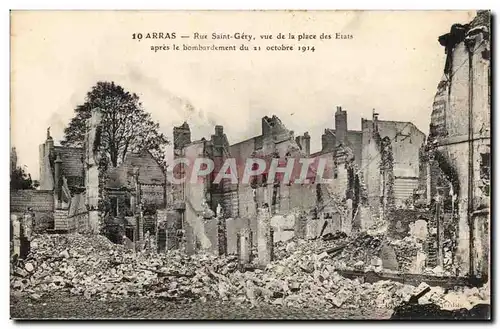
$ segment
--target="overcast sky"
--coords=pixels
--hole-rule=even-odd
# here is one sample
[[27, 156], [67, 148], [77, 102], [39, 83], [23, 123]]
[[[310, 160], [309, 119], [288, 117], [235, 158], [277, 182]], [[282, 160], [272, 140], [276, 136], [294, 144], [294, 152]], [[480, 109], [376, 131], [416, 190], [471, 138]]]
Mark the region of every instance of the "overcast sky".
[[[223, 125], [230, 142], [235, 143], [260, 134], [261, 116], [276, 114], [295, 135], [310, 131], [312, 153], [320, 148], [321, 134], [325, 128], [333, 128], [335, 107], [340, 105], [348, 111], [348, 129], [360, 129], [361, 117], [370, 118], [374, 107], [382, 120], [411, 121], [427, 135], [433, 98], [444, 67], [445, 55], [436, 38], [449, 31], [451, 24], [469, 22], [476, 13], [463, 11], [395, 12], [255, 12], [251, 13], [229, 12], [202, 12], [189, 14], [180, 12], [16, 12], [12, 16], [11, 135], [11, 143], [17, 150], [19, 164], [26, 165], [33, 177], [38, 178], [38, 145], [44, 141], [49, 125], [56, 144], [63, 136], [63, 130], [72, 116], [76, 105], [84, 102], [85, 95], [98, 80], [115, 81], [126, 89], [139, 95], [145, 107], [160, 124], [162, 131], [171, 137], [172, 127], [186, 120], [192, 128], [193, 139], [210, 136], [216, 124]], [[132, 40], [132, 33], [176, 32], [178, 36], [183, 34], [220, 32], [253, 34], [262, 46], [294, 43], [288, 40], [259, 41], [259, 35], [267, 33], [287, 33], [329, 34], [338, 32], [352, 35], [354, 39], [306, 42], [302, 44], [316, 46], [314, 53], [286, 52], [151, 52], [149, 46], [176, 43], [198, 44], [196, 40]], [[187, 103], [195, 108], [195, 112], [185, 111]], [[215, 40], [207, 40], [202, 43], [225, 43]], [[239, 45], [247, 41], [230, 41]]]

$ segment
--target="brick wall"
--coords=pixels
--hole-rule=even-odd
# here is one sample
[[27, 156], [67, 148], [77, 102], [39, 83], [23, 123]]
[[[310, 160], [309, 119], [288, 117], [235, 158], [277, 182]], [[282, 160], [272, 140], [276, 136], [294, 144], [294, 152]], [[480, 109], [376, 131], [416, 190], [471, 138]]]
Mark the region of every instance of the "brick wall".
[[53, 211], [54, 207], [54, 199], [52, 191], [28, 190], [20, 190], [16, 191], [11, 191], [10, 198], [10, 210], [13, 212], [25, 212], [28, 208], [32, 208], [36, 212], [46, 212]]
[[148, 185], [142, 184], [140, 185], [141, 193], [141, 199], [142, 203], [147, 204], [153, 204], [161, 206], [165, 205], [165, 192], [164, 185]]
[[74, 224], [74, 220], [68, 221], [68, 219], [67, 212], [63, 210], [58, 210], [54, 212], [54, 229], [57, 230], [74, 230], [75, 226]]
[[20, 219], [28, 208], [32, 208], [35, 216], [35, 231], [41, 232], [54, 227], [54, 218], [53, 214], [54, 206], [54, 200], [52, 191], [26, 190], [19, 190], [17, 191], [11, 191], [10, 198], [10, 210], [11, 214], [16, 214]]
[[72, 222], [74, 230], [75, 230], [79, 233], [85, 233], [89, 231], [89, 214], [90, 213], [86, 212], [85, 213], [81, 213], [69, 219], [71, 223]]
[[398, 206], [404, 206], [404, 202], [408, 199], [413, 197], [414, 190], [418, 188], [419, 181], [417, 177], [396, 177], [394, 183], [394, 194], [397, 207]]

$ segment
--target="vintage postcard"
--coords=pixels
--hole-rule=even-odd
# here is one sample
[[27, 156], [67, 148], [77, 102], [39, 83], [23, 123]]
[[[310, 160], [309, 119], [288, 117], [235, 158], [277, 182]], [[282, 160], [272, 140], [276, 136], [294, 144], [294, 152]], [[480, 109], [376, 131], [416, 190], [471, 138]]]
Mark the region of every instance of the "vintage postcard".
[[491, 41], [490, 10], [471, 11], [11, 11], [10, 314], [12, 319], [295, 319], [304, 320], [491, 319], [490, 301]]

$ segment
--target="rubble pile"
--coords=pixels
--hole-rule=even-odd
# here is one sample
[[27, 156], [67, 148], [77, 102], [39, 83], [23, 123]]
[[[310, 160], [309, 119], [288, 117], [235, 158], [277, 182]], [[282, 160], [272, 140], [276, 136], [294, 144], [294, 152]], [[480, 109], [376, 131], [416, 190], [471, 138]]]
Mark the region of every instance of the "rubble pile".
[[411, 272], [412, 267], [419, 251], [423, 251], [423, 246], [418, 240], [410, 236], [408, 236], [400, 240], [394, 240], [389, 243], [394, 248], [399, 266], [399, 271], [404, 272]]
[[[378, 263], [381, 257], [381, 250], [384, 243], [393, 249], [396, 256], [396, 260], [399, 265], [398, 271], [409, 272], [413, 264], [418, 252], [422, 250], [422, 244], [414, 238], [409, 237], [399, 240], [389, 238], [385, 233], [370, 234], [363, 232], [352, 237], [342, 236], [326, 241], [320, 239], [309, 241], [301, 247], [318, 253], [328, 250], [332, 251], [332, 256], [337, 260], [339, 264], [345, 264], [341, 267], [348, 269], [371, 270], [381, 270]], [[283, 251], [284, 247], [279, 245], [275, 250], [279, 259], [284, 255], [289, 257], [290, 252]], [[383, 270], [388, 272], [388, 269]]]
[[349, 268], [355, 268], [359, 269], [369, 265], [372, 258], [379, 256], [381, 247], [382, 246], [383, 236], [381, 235], [377, 236], [373, 236], [365, 233], [362, 233], [354, 237], [346, 246], [341, 253], [337, 258], [342, 261], [346, 263]]
[[302, 253], [313, 253], [320, 254], [325, 251], [332, 249], [332, 248], [343, 247], [350, 240], [345, 236], [334, 237], [336, 236], [332, 234], [331, 238], [321, 239], [307, 240], [294, 238], [290, 240], [286, 241], [282, 241], [275, 243], [273, 252], [273, 256], [275, 260], [283, 259], [289, 257], [294, 253], [298, 251]]
[[139, 253], [120, 245], [115, 245], [103, 236], [85, 236], [77, 234], [73, 235], [40, 235], [31, 242], [32, 249], [28, 258], [11, 269], [11, 287], [14, 292], [27, 293], [34, 299], [38, 299], [47, 293], [59, 290], [68, 291], [75, 295], [81, 295], [87, 298], [96, 297], [102, 299], [134, 296], [176, 298], [182, 297], [217, 296], [213, 285], [209, 284], [214, 277], [223, 275], [236, 269], [236, 257], [221, 258], [210, 255], [200, 254], [188, 256], [177, 251], [159, 254]]
[[[476, 305], [490, 303], [490, 292], [489, 283], [479, 288], [471, 288], [463, 287], [448, 291], [441, 287], [430, 287], [424, 283], [417, 287], [390, 281], [379, 281], [372, 284], [362, 283], [357, 279], [351, 280], [343, 277], [337, 272], [341, 270], [389, 271], [381, 268], [380, 263], [372, 260], [380, 261], [381, 251], [384, 244], [391, 246], [399, 264], [399, 271], [408, 271], [414, 264], [417, 254], [423, 250], [422, 244], [415, 238], [409, 236], [399, 240], [393, 239], [381, 233], [362, 233], [350, 238], [343, 236], [336, 239], [319, 239], [307, 241], [301, 240], [295, 240], [286, 244], [279, 244], [275, 249], [281, 257], [267, 267], [264, 279], [272, 278], [271, 282], [275, 282], [273, 286], [285, 285], [284, 292], [285, 299], [275, 299], [274, 303], [283, 303], [289, 306], [307, 307], [307, 304], [312, 302], [319, 307], [372, 307], [393, 308], [409, 301], [411, 297], [428, 287], [430, 291], [417, 301], [419, 305], [435, 305], [443, 310], [465, 309], [469, 310]], [[267, 280], [259, 285], [267, 288]]]
[[489, 295], [489, 283], [480, 288], [461, 288], [451, 292], [444, 294], [443, 289], [439, 287], [430, 287], [423, 282], [415, 290], [420, 292], [411, 297], [409, 301], [406, 301], [394, 309], [391, 319], [400, 320], [448, 320], [455, 319], [453, 320], [480, 319], [487, 319], [491, 317], [491, 306]]
[[[247, 272], [243, 274], [255, 284], [251, 286], [263, 291], [264, 299], [272, 303], [298, 307], [324, 307], [328, 308], [335, 307], [353, 308], [362, 307], [374, 307], [391, 308], [400, 303], [413, 292], [414, 287], [391, 281], [379, 281], [373, 284], [363, 283], [358, 279], [351, 280], [343, 277], [335, 270], [345, 269], [345, 263], [329, 257], [328, 253], [325, 251], [320, 254], [315, 254], [298, 248], [291, 256], [270, 264], [260, 276]], [[272, 300], [268, 289], [276, 299]]]
[[[470, 309], [476, 305], [481, 304], [490, 304], [490, 286], [489, 281], [481, 287], [458, 287], [453, 290], [447, 292], [441, 295], [439, 289], [435, 294], [434, 298], [436, 304], [440, 306], [443, 309], [447, 309], [449, 310], [465, 308], [466, 309]], [[428, 301], [425, 299], [420, 302], [425, 303]], [[432, 301], [432, 297], [429, 297], [429, 301]], [[437, 290], [437, 287], [432, 289]]]
[[[11, 269], [11, 288], [14, 294], [27, 295], [35, 300], [56, 291], [63, 291], [86, 298], [117, 299], [128, 297], [149, 297], [180, 301], [199, 300], [203, 302], [219, 300], [254, 306], [260, 303], [282, 305], [290, 307], [343, 308], [375, 307], [392, 308], [408, 300], [415, 291], [415, 287], [392, 281], [379, 281], [372, 284], [346, 278], [337, 273], [342, 269], [348, 269], [350, 263], [361, 257], [346, 261], [334, 256], [344, 238], [317, 241], [296, 240], [283, 244], [278, 244], [276, 248], [283, 256], [264, 268], [251, 267], [242, 272], [236, 256], [221, 257], [210, 254], [200, 253], [189, 256], [177, 250], [160, 253], [136, 252], [123, 246], [114, 244], [102, 236], [77, 235], [39, 235], [32, 242], [32, 250], [26, 260], [21, 261]], [[368, 246], [377, 249], [381, 239], [364, 237], [357, 240], [349, 249], [342, 244], [342, 257], [348, 255], [348, 251]], [[428, 295], [428, 302], [445, 304], [447, 294], [440, 289]], [[456, 291], [460, 295], [475, 296], [483, 301], [486, 296], [485, 288], [467, 291]], [[452, 294], [447, 296], [453, 300]]]
[[384, 306], [390, 307], [398, 303], [413, 287], [393, 282], [378, 282], [374, 285], [344, 278], [335, 271], [335, 259], [326, 260], [327, 252], [317, 255], [308, 242], [301, 240], [287, 246], [290, 256], [274, 262], [266, 268], [242, 272], [238, 270], [236, 256], [220, 257], [201, 253], [190, 256], [175, 251], [159, 254], [136, 253], [120, 245], [113, 244], [101, 236], [65, 235], [41, 235], [32, 240], [32, 252], [25, 260], [12, 269], [11, 286], [14, 293], [27, 294], [35, 300], [50, 292], [65, 291], [88, 298], [107, 299], [129, 297], [153, 297], [180, 300], [198, 299], [204, 301], [215, 299], [255, 305], [261, 302], [299, 307], [357, 307], [361, 305]]
[[387, 268], [382, 268], [381, 259], [383, 256], [381, 249], [384, 244], [388, 246], [394, 250], [397, 266], [397, 270], [403, 272], [412, 272], [418, 253], [423, 251], [423, 244], [413, 237], [409, 236], [402, 239], [392, 239], [384, 232], [373, 232], [370, 234], [363, 232], [351, 237], [338, 233], [326, 235], [319, 239], [308, 240], [294, 239], [284, 242], [279, 242], [275, 244], [274, 251], [274, 260], [280, 260], [289, 257], [295, 252], [299, 251], [304, 254], [311, 253], [320, 254], [326, 251], [333, 258], [338, 269], [349, 270], [378, 271], [392, 272]]

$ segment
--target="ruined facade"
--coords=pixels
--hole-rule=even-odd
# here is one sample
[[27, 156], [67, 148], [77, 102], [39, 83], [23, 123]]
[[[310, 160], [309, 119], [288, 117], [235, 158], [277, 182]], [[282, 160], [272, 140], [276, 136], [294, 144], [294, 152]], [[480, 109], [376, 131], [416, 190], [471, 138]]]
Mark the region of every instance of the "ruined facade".
[[53, 229], [57, 231], [91, 233], [109, 233], [110, 228], [115, 226], [128, 227], [132, 232], [128, 234], [132, 240], [137, 239], [143, 230], [144, 225], [137, 225], [137, 217], [144, 217], [144, 211], [149, 209], [155, 223], [150, 225], [152, 231], [156, 225], [156, 209], [164, 209], [166, 205], [166, 176], [162, 167], [152, 156], [148, 151], [127, 154], [122, 164], [115, 168], [107, 166], [106, 157], [100, 149], [100, 129], [101, 115], [99, 110], [95, 109], [87, 123], [87, 131], [83, 147], [66, 147], [54, 145], [54, 141], [48, 129], [46, 141], [40, 147], [40, 191], [51, 192], [53, 199]]
[[[178, 127], [174, 127], [174, 159], [189, 159], [190, 163], [182, 163], [176, 166], [171, 174], [176, 178], [188, 176], [187, 181], [177, 184], [172, 184], [173, 206], [174, 211], [169, 213], [166, 220], [169, 224], [170, 231], [182, 228], [185, 233], [185, 247], [188, 252], [192, 252], [199, 246], [205, 249], [219, 250], [218, 239], [219, 218], [214, 217], [218, 207], [223, 207], [224, 211], [219, 217], [229, 218], [238, 215], [238, 208], [237, 185], [231, 184], [230, 180], [224, 179], [217, 183], [213, 179], [221, 171], [226, 159], [230, 157], [228, 141], [222, 126], [216, 126], [215, 131], [210, 140], [203, 139], [198, 141], [191, 141], [190, 127], [186, 122]], [[196, 159], [210, 158], [214, 163], [214, 168], [208, 176], [198, 178], [192, 183], [190, 173]], [[220, 252], [226, 252], [221, 248]], [[202, 170], [208, 168], [198, 168]], [[209, 230], [212, 234], [207, 234]]]
[[412, 200], [414, 191], [419, 187], [420, 162], [419, 153], [425, 141], [425, 135], [410, 122], [388, 121], [379, 120], [378, 114], [374, 112], [371, 120], [362, 119], [362, 129], [363, 135], [362, 148], [362, 170], [372, 214], [375, 219], [387, 217], [392, 210], [406, 207], [407, 200]]
[[[214, 214], [220, 205], [226, 220], [228, 242], [237, 239], [236, 235], [244, 229], [257, 233], [259, 209], [268, 208], [275, 231], [275, 240], [286, 235], [286, 230], [292, 230], [295, 224], [285, 225], [288, 214], [294, 214], [296, 220], [308, 218], [312, 219], [302, 234], [313, 237], [329, 232], [341, 231], [349, 233], [354, 230], [365, 230], [375, 223], [373, 217], [388, 219], [392, 209], [405, 207], [407, 199], [412, 199], [414, 190], [418, 187], [419, 163], [419, 152], [425, 140], [425, 135], [409, 122], [379, 121], [376, 116], [371, 120], [362, 120], [362, 131], [347, 130], [347, 112], [338, 106], [335, 115], [335, 129], [325, 129], [321, 151], [310, 155], [310, 137], [308, 133], [296, 137], [276, 116], [262, 118], [262, 133], [255, 137], [230, 145], [222, 127], [217, 125], [210, 140], [191, 141], [188, 123], [174, 128], [174, 159], [185, 158], [186, 162], [175, 164], [173, 175], [178, 178], [187, 177], [186, 182], [172, 185], [175, 209], [185, 225], [186, 238], [203, 241], [209, 240], [204, 230], [210, 222], [209, 218], [203, 216], [203, 205], [207, 205]], [[254, 158], [264, 159], [267, 166], [265, 170], [246, 184], [242, 182], [246, 160]], [[273, 159], [278, 160], [279, 167], [283, 167], [292, 159], [296, 160], [291, 180], [283, 183], [281, 173], [276, 174], [274, 182], [269, 183], [270, 164]], [[197, 184], [192, 184], [191, 171], [197, 167], [196, 159], [204, 157], [213, 160], [214, 168], [211, 175], [197, 178]], [[234, 159], [238, 177], [237, 184], [226, 178], [217, 184], [212, 182], [220, 171], [226, 172], [227, 168], [220, 168], [226, 159]], [[291, 184], [300, 172], [299, 158], [308, 158], [311, 162], [307, 174], [308, 184]], [[319, 177], [319, 160], [324, 161], [323, 177]], [[253, 234], [253, 242], [257, 244], [257, 234]]]
[[335, 113], [335, 129], [326, 128], [322, 136], [322, 150], [311, 155], [313, 157], [328, 153], [333, 153], [336, 149], [338, 145], [348, 146], [352, 151], [357, 166], [361, 166], [362, 150], [362, 131], [348, 130], [347, 121], [347, 111], [338, 106]]
[[439, 84], [433, 108], [429, 137], [423, 159], [427, 163], [420, 176], [425, 177], [425, 192], [428, 204], [433, 205], [436, 199], [444, 203], [444, 212], [458, 232], [454, 238], [456, 245], [455, 261], [459, 274], [487, 277], [489, 269], [489, 248], [490, 164], [490, 105], [491, 68], [490, 57], [490, 14], [486, 11], [479, 11], [475, 19], [467, 25], [454, 24], [451, 28], [450, 32], [439, 37], [440, 44], [445, 48], [446, 60], [443, 79]]
[[[174, 128], [174, 160], [181, 162], [175, 164], [171, 173], [174, 180], [187, 176], [181, 184], [169, 182], [162, 168], [147, 151], [127, 155], [122, 164], [115, 168], [107, 168], [99, 146], [100, 119], [98, 111], [94, 111], [88, 125], [88, 133], [84, 148], [67, 148], [55, 146], [49, 133], [46, 141], [40, 148], [42, 190], [53, 191], [55, 228], [70, 231], [85, 227], [94, 232], [104, 230], [110, 237], [126, 235], [132, 240], [142, 240], [147, 231], [156, 236], [159, 249], [182, 248], [191, 253], [200, 248], [220, 253], [234, 252], [237, 237], [242, 231], [249, 232], [246, 236], [255, 246], [258, 240], [258, 218], [264, 208], [270, 214], [274, 241], [286, 239], [299, 221], [304, 224], [300, 234], [306, 237], [315, 237], [331, 232], [342, 231], [348, 233], [368, 229], [378, 219], [389, 219], [391, 209], [404, 206], [404, 201], [411, 195], [419, 168], [419, 153], [425, 136], [410, 123], [380, 121], [375, 114], [371, 121], [362, 119], [362, 131], [349, 130], [347, 124], [347, 112], [338, 106], [334, 115], [334, 129], [325, 129], [321, 151], [311, 154], [310, 136], [307, 132], [297, 137], [275, 116], [262, 118], [262, 131], [260, 135], [232, 145], [221, 126], [216, 126], [210, 138], [192, 141], [188, 123]], [[254, 177], [247, 183], [242, 182], [246, 160], [252, 158], [262, 158], [267, 166], [260, 175]], [[269, 183], [270, 163], [276, 159], [282, 168], [295, 159], [292, 176], [288, 182], [282, 181], [283, 173], [277, 173], [275, 180]], [[301, 169], [299, 159], [310, 159], [305, 183], [292, 183], [299, 176]], [[228, 167], [228, 158], [234, 162], [236, 181], [226, 177], [219, 181], [214, 181], [218, 174], [232, 172], [234, 168]], [[192, 169], [210, 172], [208, 176], [192, 177]], [[207, 168], [207, 164], [199, 161], [206, 158], [213, 160], [213, 168]]]
[[[279, 159], [307, 157], [307, 152], [310, 151], [310, 136], [306, 133], [301, 136], [294, 137], [294, 132], [286, 128], [286, 127], [277, 116], [265, 117], [261, 119], [262, 131], [261, 135], [243, 141], [230, 146], [230, 154], [236, 161], [238, 168], [244, 168], [247, 159], [256, 158], [264, 159], [268, 166], [273, 159]], [[278, 179], [272, 184], [268, 184], [269, 165], [260, 176], [254, 178], [252, 184], [238, 184], [239, 208], [239, 213], [241, 217], [248, 218], [257, 217], [257, 209], [265, 204], [269, 205], [270, 209], [273, 214], [286, 213], [291, 210], [290, 203], [291, 198], [294, 198], [294, 191], [290, 184], [281, 184]], [[239, 170], [239, 174], [238, 181], [241, 182], [243, 170]], [[280, 177], [278, 173], [276, 177]]]

